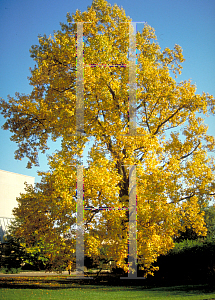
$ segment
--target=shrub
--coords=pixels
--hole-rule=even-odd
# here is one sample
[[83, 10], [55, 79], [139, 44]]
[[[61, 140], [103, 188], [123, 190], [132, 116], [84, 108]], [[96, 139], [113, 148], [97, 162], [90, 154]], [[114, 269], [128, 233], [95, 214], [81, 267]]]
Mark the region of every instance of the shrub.
[[171, 250], [168, 254], [164, 256], [160, 256], [157, 261], [157, 265], [159, 266], [159, 270], [155, 276], [155, 280], [158, 281], [162, 280], [163, 281], [171, 282], [173, 281], [179, 283], [198, 283], [209, 282], [215, 279], [215, 239], [207, 239], [204, 241], [197, 240], [191, 241], [189, 240], [176, 244], [174, 249]]
[[20, 268], [13, 268], [3, 267], [1, 268], [0, 269], [0, 273], [7, 274], [15, 274], [20, 273], [22, 269]]

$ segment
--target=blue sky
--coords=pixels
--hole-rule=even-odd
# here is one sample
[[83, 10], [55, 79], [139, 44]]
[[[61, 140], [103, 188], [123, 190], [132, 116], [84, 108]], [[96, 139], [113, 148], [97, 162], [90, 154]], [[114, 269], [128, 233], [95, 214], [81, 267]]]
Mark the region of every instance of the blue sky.
[[[116, 3], [124, 8], [127, 15], [131, 17], [133, 21], [139, 22], [143, 21], [146, 22], [154, 28], [160, 45], [163, 50], [166, 47], [173, 48], [175, 44], [179, 44], [183, 49], [183, 54], [186, 60], [183, 64], [182, 75], [178, 77], [178, 81], [190, 79], [197, 85], [197, 93], [207, 92], [215, 96], [215, 57], [214, 53], [215, 45], [215, 0], [209, 0], [121, 0], [111, 1], [108, 2], [112, 4]], [[60, 22], [66, 23], [66, 16], [67, 12], [73, 13], [78, 9], [83, 12], [92, 4], [91, 0], [76, 1], [70, 0], [0, 0], [0, 7], [0, 97], [6, 99], [7, 95], [14, 96], [16, 92], [27, 94], [31, 92], [27, 77], [30, 76], [29, 67], [34, 67], [34, 61], [30, 58], [29, 51], [31, 45], [38, 44], [38, 35], [42, 34], [52, 35], [54, 30], [60, 29]], [[27, 160], [17, 161], [14, 158], [14, 152], [16, 149], [16, 144], [10, 141], [10, 133], [0, 129], [0, 169], [36, 177], [36, 181], [40, 181], [37, 175], [38, 170], [47, 170], [46, 155], [40, 155], [40, 167], [34, 167], [31, 169], [26, 169]], [[215, 136], [215, 117], [211, 117], [205, 121], [209, 126], [209, 133]], [[0, 126], [4, 124], [4, 119], [0, 115]], [[50, 153], [56, 149], [58, 145], [53, 145]], [[136, 29], [141, 30], [140, 24]]]

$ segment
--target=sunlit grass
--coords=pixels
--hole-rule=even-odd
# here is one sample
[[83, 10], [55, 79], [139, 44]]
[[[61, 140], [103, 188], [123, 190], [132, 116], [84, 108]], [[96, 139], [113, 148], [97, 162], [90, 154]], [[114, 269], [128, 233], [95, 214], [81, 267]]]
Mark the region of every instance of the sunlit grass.
[[143, 299], [158, 300], [169, 299], [173, 300], [176, 299], [203, 300], [215, 299], [215, 290], [209, 290], [205, 285], [164, 287], [151, 288], [139, 285], [137, 286], [132, 286], [130, 281], [123, 285], [115, 286], [100, 283], [94, 285], [92, 281], [87, 280], [81, 283], [74, 280], [67, 280], [67, 276], [60, 276], [50, 277], [20, 277], [0, 278], [0, 300], [9, 299], [14, 299], [18, 300], [25, 299], [57, 299], [55, 300], [64, 299], [78, 299], [89, 300], [93, 299], [97, 300], [108, 299]]

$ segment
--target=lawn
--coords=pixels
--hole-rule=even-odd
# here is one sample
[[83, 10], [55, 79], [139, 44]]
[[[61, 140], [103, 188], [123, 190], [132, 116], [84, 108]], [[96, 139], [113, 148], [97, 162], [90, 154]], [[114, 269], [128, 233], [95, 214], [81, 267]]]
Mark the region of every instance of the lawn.
[[185, 299], [193, 300], [204, 299], [204, 300], [215, 299], [215, 289], [206, 285], [188, 285], [165, 287], [149, 287], [142, 285], [141, 281], [135, 283], [132, 281], [117, 281], [112, 282], [104, 281], [104, 277], [96, 280], [68, 280], [66, 276], [56, 276], [52, 277], [46, 276], [48, 277], [10, 277], [6, 278], [4, 277], [0, 278], [0, 299], [2, 300], [6, 299], [10, 300], [14, 299], [18, 300], [25, 299], [54, 299], [58, 300], [61, 299], [65, 300], [78, 299], [89, 300], [93, 299], [97, 300], [108, 299], [148, 299], [152, 300], [157, 299], [157, 300], [168, 299], [174, 300]]

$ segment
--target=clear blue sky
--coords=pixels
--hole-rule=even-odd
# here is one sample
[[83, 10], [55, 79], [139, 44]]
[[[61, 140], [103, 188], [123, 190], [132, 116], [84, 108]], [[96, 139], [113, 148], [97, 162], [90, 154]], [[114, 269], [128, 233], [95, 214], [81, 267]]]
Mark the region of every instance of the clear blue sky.
[[[186, 60], [183, 65], [183, 70], [179, 80], [191, 79], [197, 86], [197, 93], [207, 92], [215, 96], [215, 57], [214, 53], [215, 47], [215, 0], [119, 0], [113, 1], [108, 2], [112, 4], [116, 3], [124, 8], [127, 15], [131, 17], [134, 21], [145, 21], [155, 29], [159, 44], [163, 48], [168, 47], [173, 48], [175, 44], [179, 44], [183, 49], [183, 53]], [[27, 77], [30, 75], [29, 68], [34, 66], [34, 61], [30, 58], [29, 51], [31, 45], [38, 44], [38, 34], [52, 34], [54, 30], [60, 29], [60, 22], [66, 22], [66, 16], [67, 12], [73, 13], [78, 9], [84, 12], [93, 1], [89, 0], [76, 1], [70, 0], [0, 0], [0, 97], [6, 99], [7, 95], [14, 96], [16, 92], [24, 93], [26, 94], [31, 92], [31, 88], [28, 84]], [[36, 181], [38, 181], [37, 170], [47, 170], [46, 155], [40, 155], [40, 168], [33, 167], [31, 170], [26, 169], [27, 160], [17, 161], [14, 158], [14, 152], [16, 149], [16, 144], [10, 141], [10, 133], [0, 129], [0, 169], [32, 176], [36, 176]], [[209, 126], [209, 133], [215, 136], [215, 116], [206, 121]], [[4, 124], [4, 119], [0, 115], [0, 126]], [[54, 146], [53, 151], [58, 146]], [[136, 28], [140, 30], [141, 26]]]

